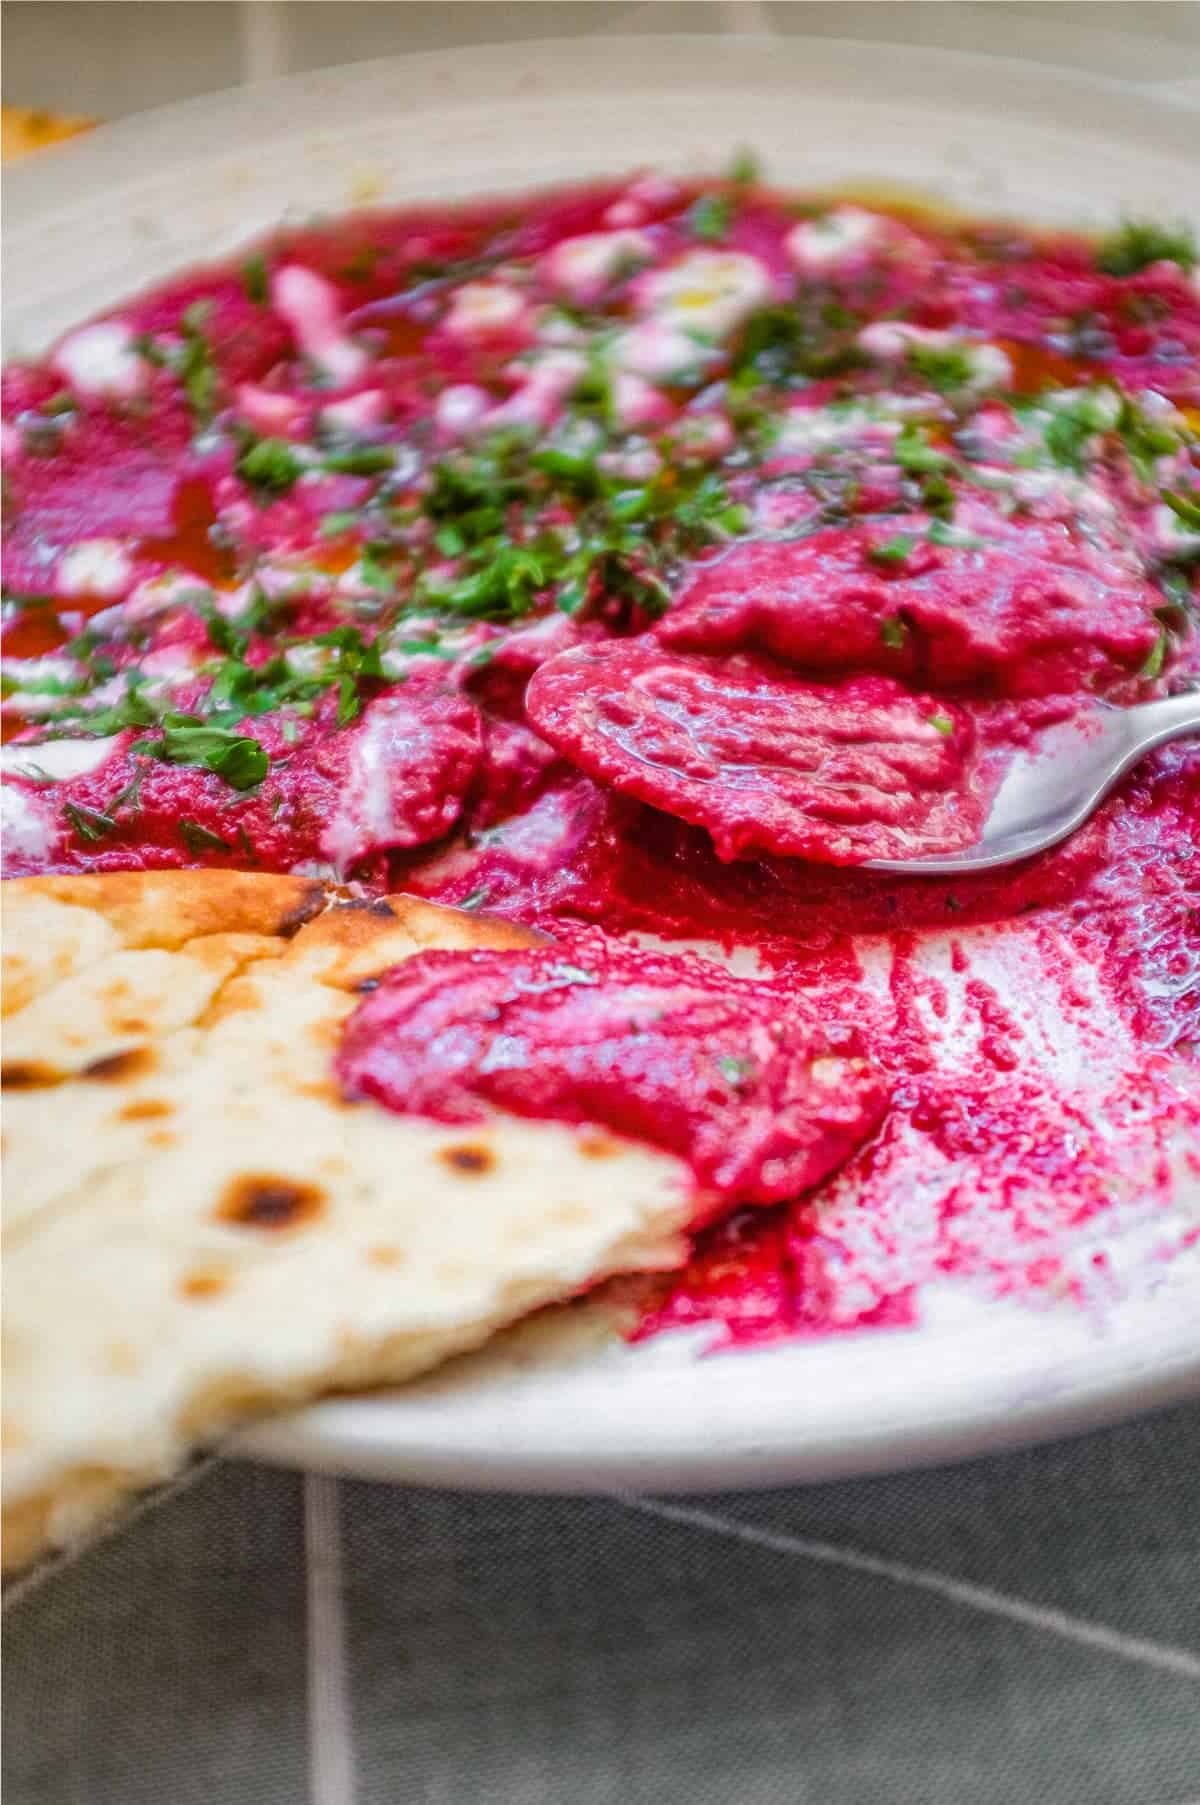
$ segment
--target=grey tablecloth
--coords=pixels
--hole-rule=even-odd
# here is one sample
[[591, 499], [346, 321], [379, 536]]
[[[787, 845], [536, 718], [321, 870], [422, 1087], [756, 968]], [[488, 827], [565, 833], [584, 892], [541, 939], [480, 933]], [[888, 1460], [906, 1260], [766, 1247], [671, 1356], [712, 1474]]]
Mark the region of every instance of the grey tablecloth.
[[940, 1470], [797, 1490], [680, 1500], [474, 1496], [329, 1481], [221, 1463], [62, 1570], [9, 1598], [5, 1626], [4, 1805], [669, 1805], [1200, 1805], [1200, 1411], [1180, 1409], [1081, 1440]]

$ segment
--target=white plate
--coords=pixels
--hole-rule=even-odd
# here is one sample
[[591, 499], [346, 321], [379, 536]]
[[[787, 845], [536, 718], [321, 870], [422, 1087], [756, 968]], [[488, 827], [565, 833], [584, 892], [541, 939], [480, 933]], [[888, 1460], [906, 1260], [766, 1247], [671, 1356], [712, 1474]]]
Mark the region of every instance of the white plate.
[[[813, 186], [888, 181], [975, 209], [1063, 223], [1110, 224], [1122, 213], [1196, 213], [1198, 113], [1131, 89], [993, 59], [822, 42], [643, 38], [496, 48], [375, 63], [240, 91], [145, 115], [15, 169], [7, 175], [5, 354], [36, 350], [77, 319], [187, 262], [214, 257], [277, 220], [347, 207], [526, 187], [648, 164], [712, 169], [738, 143], [753, 143], [778, 181]], [[265, 1459], [387, 1478], [516, 1488], [705, 1487], [823, 1478], [961, 1456], [1089, 1426], [1200, 1391], [1200, 1310], [1196, 1280], [1180, 1267], [1155, 1295], [1121, 1307], [1100, 1326], [1075, 1315], [934, 1299], [921, 1327], [698, 1360], [693, 1341], [667, 1337], [632, 1350], [599, 1339], [588, 1321], [550, 1319], [401, 1394], [331, 1402], [255, 1429], [240, 1445]]]

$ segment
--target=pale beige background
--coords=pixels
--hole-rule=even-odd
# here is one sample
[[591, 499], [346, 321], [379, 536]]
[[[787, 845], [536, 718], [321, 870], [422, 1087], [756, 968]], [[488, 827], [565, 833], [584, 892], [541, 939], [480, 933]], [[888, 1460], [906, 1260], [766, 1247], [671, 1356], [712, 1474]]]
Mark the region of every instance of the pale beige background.
[[374, 0], [136, 0], [5, 0], [3, 94], [5, 102], [115, 117], [245, 80], [408, 50], [551, 36], [677, 31], [808, 34], [936, 45], [1020, 57], [1144, 83], [1200, 99], [1200, 5], [1194, 0], [1095, 3], [1091, 0], [1043, 0], [1042, 4], [958, 3], [954, 0], [823, 0], [703, 0], [699, 4], [665, 0], [630, 5], [629, 0]]

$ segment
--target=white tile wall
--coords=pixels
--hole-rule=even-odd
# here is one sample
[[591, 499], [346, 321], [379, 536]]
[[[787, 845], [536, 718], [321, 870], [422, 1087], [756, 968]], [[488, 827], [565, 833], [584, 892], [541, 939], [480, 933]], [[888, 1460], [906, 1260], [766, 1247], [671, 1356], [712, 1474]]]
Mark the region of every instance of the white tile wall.
[[1200, 6], [1195, 0], [1094, 3], [1089, 0], [1043, 0], [1042, 4], [962, 3], [956, 0], [879, 0], [867, 4], [803, 0], [709, 0], [705, 3], [551, 0], [382, 0], [365, 4], [358, 0], [139, 0], [8, 0], [4, 7], [3, 97], [8, 102], [114, 117], [251, 78], [406, 51], [503, 40], [625, 31], [764, 31], [930, 44], [1027, 58], [1165, 86], [1200, 89]]

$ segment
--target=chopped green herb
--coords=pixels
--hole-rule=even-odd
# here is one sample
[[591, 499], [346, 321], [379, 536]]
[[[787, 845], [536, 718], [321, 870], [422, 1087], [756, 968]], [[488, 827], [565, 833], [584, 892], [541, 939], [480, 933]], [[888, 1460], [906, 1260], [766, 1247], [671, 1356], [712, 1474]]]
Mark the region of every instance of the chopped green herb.
[[984, 549], [988, 543], [985, 539], [954, 527], [942, 519], [938, 518], [931, 521], [926, 536], [930, 543], [964, 549]]
[[116, 829], [116, 823], [111, 815], [71, 802], [65, 802], [63, 808], [64, 815], [76, 834], [86, 842], [95, 843]]
[[237, 474], [247, 483], [267, 495], [277, 495], [287, 493], [303, 473], [304, 467], [289, 442], [275, 438], [260, 438], [247, 441], [236, 463]]
[[452, 611], [476, 617], [521, 615], [529, 610], [535, 597], [547, 584], [548, 574], [544, 564], [534, 553], [518, 546], [500, 544], [483, 567], [444, 585], [430, 577], [423, 578], [418, 586], [421, 599]]
[[204, 760], [208, 767], [232, 787], [239, 790], [248, 790], [263, 780], [269, 767], [269, 757], [259, 742], [249, 737], [233, 740], [223, 751]]
[[61, 599], [55, 595], [37, 594], [25, 594], [11, 593], [6, 590], [3, 598], [5, 606], [21, 612], [46, 609], [56, 613], [62, 605]]
[[839, 301], [829, 300], [822, 303], [820, 316], [823, 324], [832, 330], [845, 331], [855, 328], [857, 323], [853, 314]]
[[205, 329], [212, 310], [209, 301], [198, 301], [187, 308], [181, 318], [182, 347], [172, 360], [194, 415], [200, 423], [206, 423], [212, 418], [217, 398], [217, 371]]
[[367, 476], [389, 471], [395, 467], [396, 455], [393, 448], [384, 446], [362, 446], [329, 453], [322, 458], [322, 467], [329, 473]]
[[1192, 230], [1183, 223], [1171, 229], [1152, 222], [1127, 220], [1117, 231], [1102, 241], [1097, 251], [1096, 264], [1103, 272], [1118, 277], [1130, 276], [1159, 261], [1174, 262], [1187, 273], [1197, 264], [1197, 248]]
[[595, 449], [582, 451], [561, 447], [548, 447], [532, 454], [529, 461], [533, 468], [550, 478], [555, 485], [570, 494], [590, 497], [599, 492], [604, 485], [597, 467]]
[[45, 786], [57, 784], [60, 780], [34, 761], [32, 756], [37, 750], [37, 746], [31, 746], [26, 749], [29, 755], [28, 759], [12, 766], [13, 771], [27, 781], [37, 785]]
[[1147, 482], [1153, 482], [1156, 458], [1174, 453], [1179, 443], [1179, 436], [1164, 424], [1152, 420], [1127, 397], [1123, 399], [1117, 429], [1131, 463], [1141, 479]]
[[30, 695], [53, 696], [71, 696], [79, 694], [84, 687], [86, 679], [81, 676], [68, 679], [53, 675], [31, 676], [9, 672], [0, 677], [0, 688], [5, 696], [19, 692]]
[[638, 487], [618, 491], [609, 497], [609, 511], [615, 520], [623, 522], [632, 522], [644, 519], [652, 509], [652, 497], [648, 487]]
[[338, 700], [335, 719], [337, 728], [343, 728], [356, 718], [361, 711], [362, 704], [359, 696], [357, 683], [353, 674], [347, 671], [338, 678]]
[[1166, 604], [1176, 615], [1180, 622], [1186, 624], [1195, 607], [1190, 579], [1181, 566], [1176, 563], [1157, 572], [1157, 583], [1168, 599]]
[[263, 746], [253, 738], [190, 716], [168, 715], [162, 721], [160, 739], [136, 742], [132, 750], [143, 751], [172, 763], [207, 767], [235, 789], [246, 790], [261, 782], [269, 769], [269, 757]]
[[272, 604], [262, 588], [256, 584], [246, 607], [236, 616], [227, 616], [207, 597], [195, 603], [196, 611], [205, 619], [209, 640], [216, 648], [238, 658], [243, 656], [253, 634], [263, 627], [272, 611]]
[[267, 303], [269, 292], [269, 282], [268, 271], [265, 259], [261, 254], [255, 254], [243, 262], [241, 269], [242, 286], [247, 298], [253, 303], [261, 306]]
[[371, 244], [363, 244], [357, 248], [341, 267], [338, 272], [342, 279], [354, 282], [364, 282], [370, 280], [374, 274], [381, 254], [379, 247]]
[[754, 314], [747, 323], [734, 367], [734, 378], [744, 380], [751, 375], [761, 380], [781, 382], [798, 369], [804, 333], [798, 310], [792, 307], [770, 306]]
[[929, 717], [930, 723], [939, 733], [946, 737], [950, 737], [954, 730], [954, 724], [952, 718], [940, 713]]
[[1200, 490], [1190, 492], [1162, 490], [1162, 499], [1187, 530], [1200, 532]]
[[692, 233], [695, 237], [708, 241], [721, 241], [728, 235], [733, 216], [733, 207], [729, 198], [723, 195], [709, 194], [700, 197], [689, 210], [688, 223]]
[[332, 538], [342, 536], [352, 531], [358, 523], [360, 516], [355, 510], [340, 510], [325, 514], [320, 520], [320, 533], [323, 538]]
[[440, 460], [432, 469], [430, 490], [424, 501], [425, 511], [436, 521], [453, 523], [469, 544], [477, 543], [504, 529], [507, 506], [529, 497], [529, 475], [520, 468], [525, 447], [524, 436], [498, 435], [472, 455], [461, 454]]
[[396, 585], [396, 573], [380, 560], [382, 553], [389, 549], [369, 542], [360, 553], [357, 569], [359, 580], [366, 586], [382, 595], [392, 594]]
[[897, 565], [903, 563], [913, 550], [916, 540], [912, 535], [901, 534], [870, 546], [868, 554], [871, 561], [883, 565]]
[[66, 414], [49, 416], [44, 410], [40, 413], [29, 409], [19, 416], [19, 426], [24, 450], [30, 455], [38, 457], [54, 457], [62, 447], [64, 429], [73, 416]]
[[224, 660], [215, 673], [206, 701], [209, 713], [226, 711], [236, 714], [238, 718], [246, 714], [262, 713], [277, 700], [270, 685], [270, 666], [254, 668], [244, 662], [240, 656], [231, 656]]
[[150, 768], [147, 760], [138, 759], [133, 777], [108, 803], [108, 811], [114, 815], [122, 808], [128, 808], [131, 813], [136, 813], [141, 807], [141, 789]]
[[723, 1078], [734, 1088], [739, 1088], [754, 1074], [755, 1062], [751, 1056], [718, 1055], [716, 1063]]
[[578, 612], [583, 606], [587, 598], [586, 586], [579, 582], [573, 581], [564, 584], [558, 589], [555, 599], [556, 607], [565, 614], [572, 615]]
[[858, 345], [853, 330], [832, 329], [825, 318], [825, 302], [803, 310], [797, 305], [772, 305], [752, 315], [745, 328], [733, 372], [734, 382], [745, 382], [747, 371], [774, 385], [793, 383], [802, 377], [820, 379], [838, 376], [866, 365], [871, 360]]
[[955, 497], [953, 489], [945, 476], [939, 472], [931, 472], [920, 479], [920, 484], [922, 504], [927, 512], [943, 519], [949, 519], [953, 517], [955, 506]]
[[143, 333], [134, 336], [130, 342], [133, 350], [142, 360], [157, 368], [165, 368], [169, 366], [170, 358], [166, 347], [161, 344], [153, 334]]
[[152, 726], [158, 719], [157, 712], [149, 700], [142, 695], [136, 681], [131, 681], [125, 697], [119, 702], [104, 708], [86, 712], [82, 705], [86, 698], [80, 698], [80, 708], [64, 715], [80, 733], [90, 736], [106, 736], [133, 727]]
[[[245, 736], [236, 725], [245, 717], [285, 708], [292, 712], [281, 728], [286, 741], [294, 745], [300, 734], [295, 717], [311, 716], [315, 699], [332, 686], [338, 685], [340, 726], [359, 713], [358, 687], [365, 681], [383, 678], [378, 641], [365, 642], [358, 628], [346, 625], [298, 642], [299, 646], [326, 648], [316, 669], [297, 672], [289, 666], [287, 644], [265, 664], [252, 667], [235, 657], [225, 661], [215, 674], [206, 702], [208, 721], [191, 717], [169, 717], [171, 746], [190, 755], [175, 762], [206, 762], [236, 788], [249, 788], [267, 773], [267, 755], [258, 742]], [[169, 756], [164, 741], [149, 741], [144, 748], [160, 756]], [[202, 730], [217, 736], [208, 742], [193, 736]], [[222, 750], [242, 743], [238, 751]]]
[[941, 346], [914, 341], [907, 346], [907, 361], [910, 368], [932, 387], [944, 394], [961, 390], [970, 384], [975, 369], [969, 352], [960, 346], [952, 345]]
[[727, 174], [727, 180], [736, 186], [749, 187], [759, 184], [762, 178], [761, 168], [755, 152], [743, 147], [736, 152], [731, 160]]
[[952, 458], [930, 445], [922, 428], [906, 424], [895, 441], [893, 448], [894, 461], [906, 472], [919, 475], [947, 470], [953, 463]]
[[605, 421], [611, 421], [613, 410], [613, 388], [611, 376], [603, 361], [600, 350], [594, 350], [591, 355], [590, 366], [578, 380], [571, 397], [574, 409], [586, 417], [598, 418]]
[[218, 851], [228, 853], [233, 851], [232, 844], [199, 823], [185, 818], [178, 822], [179, 832], [192, 856], [197, 856], [206, 851]]
[[907, 629], [903, 621], [895, 617], [889, 617], [882, 621], [880, 627], [880, 635], [883, 643], [890, 648], [895, 649], [903, 648], [907, 642]]
[[1043, 431], [1043, 440], [1046, 450], [1056, 463], [1080, 473], [1085, 467], [1095, 435], [1111, 430], [1113, 411], [1113, 392], [1105, 387], [1086, 390], [1068, 402], [1055, 403], [1052, 414]]
[[1166, 659], [1169, 643], [1169, 633], [1163, 628], [1159, 633], [1154, 645], [1138, 673], [1141, 678], [1148, 680], [1156, 679], [1162, 672]]
[[689, 492], [686, 485], [676, 485], [665, 491], [654, 488], [654, 507], [661, 515], [664, 505], [671, 507], [670, 497], [682, 486], [683, 492], [675, 502], [671, 511], [674, 525], [686, 549], [700, 549], [703, 545], [718, 542], [745, 530], [749, 523], [749, 511], [741, 504], [731, 502], [721, 477], [711, 472], [702, 477]]
[[314, 644], [332, 648], [336, 662], [336, 668], [341, 673], [349, 672], [357, 678], [381, 679], [384, 675], [378, 638], [366, 641], [358, 628], [346, 624], [314, 636]]
[[[748, 511], [732, 501], [718, 473], [701, 469], [668, 469], [645, 484], [632, 484], [602, 472], [592, 443], [554, 443], [534, 448], [526, 436], [508, 433], [435, 464], [423, 509], [435, 526], [437, 550], [460, 565], [451, 577], [428, 571], [417, 579], [416, 602], [477, 618], [517, 618], [549, 594], [563, 612], [574, 613], [600, 594], [650, 614], [660, 613], [671, 595], [663, 572], [677, 560], [745, 530]], [[548, 504], [564, 502], [573, 516], [570, 529], [557, 525], [536, 530]]]

